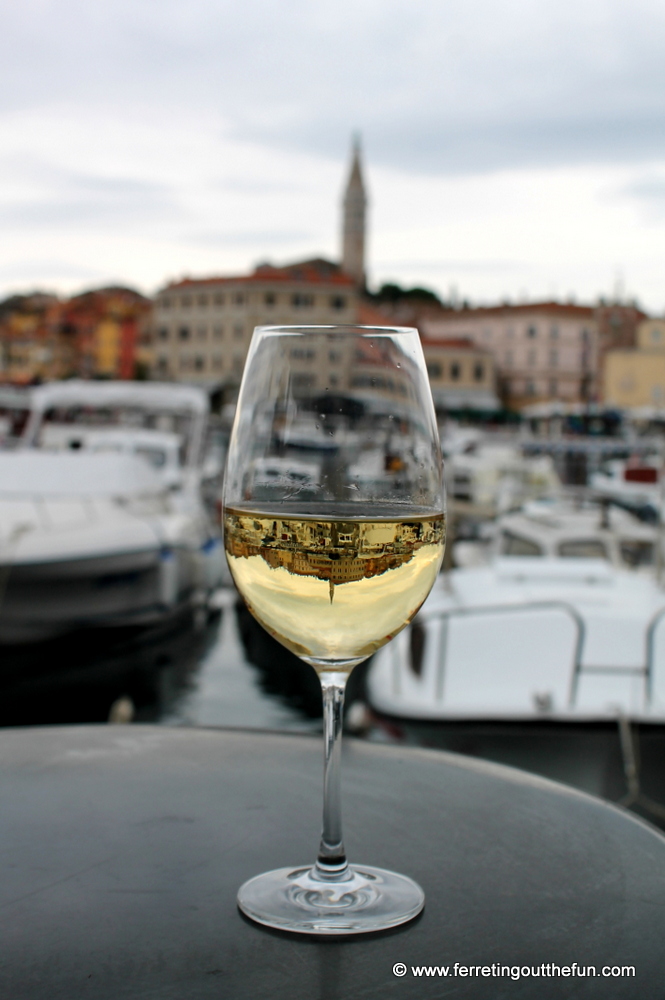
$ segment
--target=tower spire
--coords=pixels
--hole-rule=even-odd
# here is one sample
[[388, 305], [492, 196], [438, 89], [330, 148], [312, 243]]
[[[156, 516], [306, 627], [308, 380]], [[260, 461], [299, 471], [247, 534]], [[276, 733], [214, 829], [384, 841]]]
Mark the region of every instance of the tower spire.
[[353, 137], [351, 168], [343, 200], [342, 251], [342, 269], [354, 278], [359, 287], [364, 288], [365, 284], [365, 232], [367, 199], [362, 175], [360, 137], [356, 132]]

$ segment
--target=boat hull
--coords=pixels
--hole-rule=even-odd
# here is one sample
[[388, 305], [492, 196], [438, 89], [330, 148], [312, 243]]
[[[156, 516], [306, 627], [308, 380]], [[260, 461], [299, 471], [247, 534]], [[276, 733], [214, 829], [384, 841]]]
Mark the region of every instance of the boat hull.
[[153, 625], [173, 614], [175, 609], [201, 599], [198, 553], [185, 549], [153, 550], [118, 552], [52, 561], [0, 565], [0, 644], [11, 644], [39, 641], [81, 628], [101, 626]]

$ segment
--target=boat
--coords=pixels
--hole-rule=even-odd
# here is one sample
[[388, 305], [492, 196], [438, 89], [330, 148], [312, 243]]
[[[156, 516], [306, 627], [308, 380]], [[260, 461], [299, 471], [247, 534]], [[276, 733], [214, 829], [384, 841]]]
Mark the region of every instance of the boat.
[[32, 643], [88, 627], [153, 626], [181, 613], [204, 609], [223, 576], [223, 556], [219, 534], [202, 499], [203, 459], [208, 406], [206, 393], [196, 388], [157, 384], [69, 381], [32, 389], [30, 414], [18, 447], [0, 453], [0, 643], [7, 644]]
[[607, 499], [633, 513], [642, 520], [651, 523], [657, 523], [662, 519], [665, 479], [663, 473], [663, 465], [660, 457], [643, 458], [638, 455], [626, 461], [616, 460], [607, 462], [601, 470], [592, 474], [590, 478], [590, 488], [596, 496]]
[[514, 557], [575, 559], [588, 558], [607, 560], [615, 567], [649, 573], [660, 570], [661, 546], [658, 527], [644, 523], [623, 509], [618, 508], [606, 500], [600, 503], [579, 497], [529, 501], [521, 509], [507, 513], [482, 526], [477, 539], [453, 542], [453, 563], [460, 568], [488, 565], [498, 556], [508, 559]]
[[504, 439], [487, 435], [474, 428], [449, 429], [442, 441], [448, 487], [448, 496], [456, 513], [474, 513], [481, 518], [489, 518], [518, 506], [530, 499], [558, 495], [561, 485], [551, 456], [525, 456], [517, 439]]
[[453, 570], [441, 576], [413, 623], [375, 655], [368, 672], [367, 691], [370, 705], [381, 713], [405, 719], [582, 722], [606, 722], [621, 719], [646, 723], [665, 724], [665, 593], [654, 576], [615, 567], [608, 560], [513, 557], [496, 556], [488, 566]]

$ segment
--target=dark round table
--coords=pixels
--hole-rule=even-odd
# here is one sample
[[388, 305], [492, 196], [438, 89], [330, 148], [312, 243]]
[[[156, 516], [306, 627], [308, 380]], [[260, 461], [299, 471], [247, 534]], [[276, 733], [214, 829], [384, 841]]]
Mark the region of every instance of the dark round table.
[[[234, 901], [239, 883], [263, 870], [313, 861], [320, 829], [322, 748], [314, 738], [242, 731], [173, 729], [136, 725], [3, 730], [0, 734], [2, 833], [0, 996], [19, 1000], [192, 1000], [227, 997], [236, 1000], [434, 1000], [440, 998], [649, 998], [665, 997], [665, 839], [646, 825], [608, 805], [577, 792], [515, 770], [442, 753], [348, 741], [344, 749], [343, 787], [346, 841], [351, 860], [392, 868], [416, 878], [426, 890], [426, 908], [418, 920], [385, 934], [342, 939], [315, 939], [265, 930], [240, 917]], [[392, 972], [399, 962], [407, 968], [404, 976]], [[578, 976], [580, 966], [596, 975]]]

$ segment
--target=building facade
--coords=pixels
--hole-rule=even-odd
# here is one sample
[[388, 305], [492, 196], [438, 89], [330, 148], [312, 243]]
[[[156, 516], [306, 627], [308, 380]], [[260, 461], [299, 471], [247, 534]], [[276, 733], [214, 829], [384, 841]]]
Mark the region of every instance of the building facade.
[[665, 409], [665, 319], [641, 320], [636, 329], [635, 335], [636, 347], [606, 351], [603, 373], [603, 395], [607, 404], [622, 408], [652, 407], [661, 410]]
[[189, 278], [165, 286], [155, 297], [151, 322], [152, 352], [152, 377], [221, 385], [232, 389], [239, 385], [254, 326], [269, 325], [345, 324], [357, 322], [360, 297], [353, 277], [344, 273], [337, 264], [319, 258], [283, 267], [261, 265], [248, 275], [233, 277]]
[[493, 355], [489, 351], [464, 338], [432, 339], [421, 336], [421, 340], [429, 377], [435, 409], [439, 412], [454, 410], [473, 410], [489, 412], [498, 410], [501, 405], [496, 393], [496, 375]]
[[56, 297], [43, 294], [21, 296], [14, 296], [0, 304], [0, 382], [16, 385], [25, 385], [38, 381], [61, 378], [71, 371], [75, 363], [75, 345], [64, 329], [61, 320], [61, 305]]
[[492, 354], [496, 368], [499, 392], [504, 403], [516, 408], [539, 401], [558, 399], [568, 402], [585, 402], [597, 397], [599, 357], [598, 328], [593, 308], [552, 302], [510, 306], [442, 311], [438, 317], [431, 315], [420, 322], [421, 332], [427, 341], [462, 338]]
[[42, 294], [12, 297], [0, 305], [0, 381], [19, 385], [74, 376], [132, 379], [148, 368], [148, 358], [143, 324], [150, 308], [150, 301], [132, 289], [110, 288], [91, 291], [65, 300]]
[[121, 287], [112, 287], [86, 292], [63, 302], [61, 306], [61, 324], [75, 346], [75, 373], [80, 376], [130, 379], [147, 374], [150, 364], [150, 354], [147, 333], [147, 325], [152, 302], [134, 290]]

